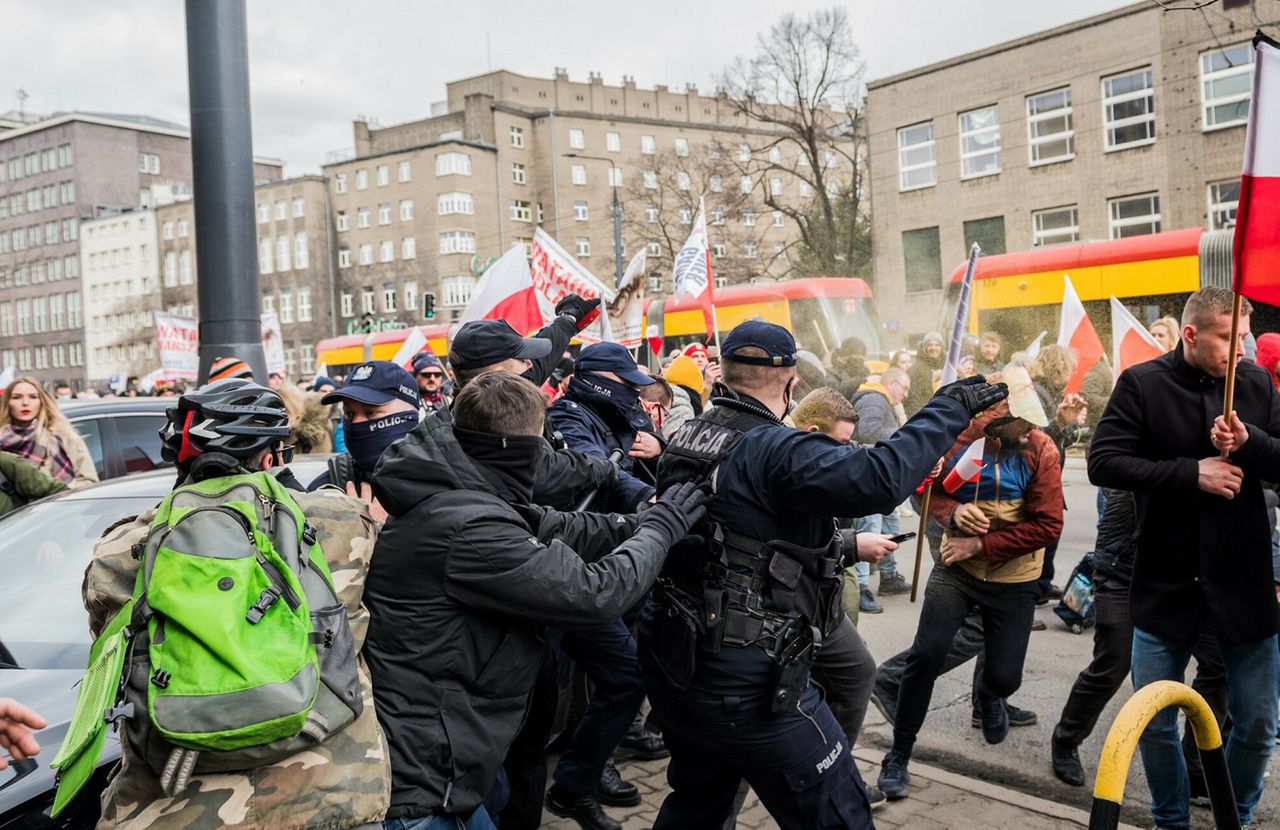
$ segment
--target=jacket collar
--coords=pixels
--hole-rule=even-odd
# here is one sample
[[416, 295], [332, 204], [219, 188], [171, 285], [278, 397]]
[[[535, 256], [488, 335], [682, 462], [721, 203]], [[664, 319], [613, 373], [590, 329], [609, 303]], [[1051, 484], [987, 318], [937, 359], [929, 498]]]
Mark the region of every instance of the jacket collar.
[[773, 412], [760, 401], [749, 395], [734, 392], [722, 384], [717, 384], [716, 390], [719, 394], [711, 399], [714, 406], [722, 406], [727, 408], [750, 413], [759, 416], [777, 424], [784, 423]]
[[1225, 378], [1218, 378], [1210, 376], [1202, 370], [1190, 364], [1185, 357], [1182, 343], [1180, 340], [1174, 350], [1165, 357], [1171, 363], [1174, 373], [1185, 382], [1197, 388], [1209, 388], [1225, 382]]

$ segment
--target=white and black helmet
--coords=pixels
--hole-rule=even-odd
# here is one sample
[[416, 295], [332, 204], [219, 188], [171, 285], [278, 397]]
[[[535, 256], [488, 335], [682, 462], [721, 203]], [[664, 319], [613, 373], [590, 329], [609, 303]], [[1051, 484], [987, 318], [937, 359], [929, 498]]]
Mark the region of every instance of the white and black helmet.
[[275, 445], [290, 435], [289, 420], [282, 398], [273, 390], [245, 379], [233, 378], [214, 382], [181, 396], [176, 406], [167, 411], [168, 422], [158, 431], [162, 441], [162, 458], [169, 463], [183, 464], [209, 452], [223, 453], [242, 460], [250, 459]]

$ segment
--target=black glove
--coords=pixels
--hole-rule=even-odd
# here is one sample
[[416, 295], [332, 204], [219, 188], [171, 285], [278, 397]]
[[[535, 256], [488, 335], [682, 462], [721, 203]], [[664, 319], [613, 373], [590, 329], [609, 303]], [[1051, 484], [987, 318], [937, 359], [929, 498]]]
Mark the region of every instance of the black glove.
[[962, 404], [971, 418], [993, 405], [1008, 397], [1008, 388], [1006, 383], [989, 384], [983, 376], [978, 375], [944, 385], [935, 392], [935, 396], [949, 397]]
[[640, 515], [638, 528], [652, 526], [659, 530], [669, 540], [668, 544], [674, 544], [684, 538], [691, 527], [705, 516], [707, 509], [705, 503], [709, 497], [707, 489], [701, 484], [694, 482], [685, 482], [670, 488], [651, 506]]
[[555, 307], [555, 312], [557, 316], [567, 315], [573, 320], [576, 330], [580, 332], [589, 325], [599, 315], [600, 299], [587, 300], [575, 294], [567, 294]]

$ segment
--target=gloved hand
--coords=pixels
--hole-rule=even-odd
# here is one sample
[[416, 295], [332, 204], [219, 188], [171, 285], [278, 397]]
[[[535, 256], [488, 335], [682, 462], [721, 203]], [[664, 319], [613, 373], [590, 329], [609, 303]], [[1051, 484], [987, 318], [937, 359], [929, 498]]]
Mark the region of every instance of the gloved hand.
[[640, 515], [638, 529], [648, 526], [656, 528], [669, 539], [669, 544], [674, 544], [686, 536], [690, 528], [706, 515], [706, 502], [710, 495], [705, 486], [696, 482], [685, 482], [670, 488], [651, 506]]
[[567, 315], [574, 321], [576, 331], [580, 332], [592, 323], [599, 315], [600, 299], [587, 300], [575, 294], [567, 294], [555, 307], [556, 316]]
[[952, 398], [962, 404], [971, 418], [993, 405], [1008, 397], [1008, 387], [1006, 383], [989, 384], [981, 374], [941, 386], [934, 395]]

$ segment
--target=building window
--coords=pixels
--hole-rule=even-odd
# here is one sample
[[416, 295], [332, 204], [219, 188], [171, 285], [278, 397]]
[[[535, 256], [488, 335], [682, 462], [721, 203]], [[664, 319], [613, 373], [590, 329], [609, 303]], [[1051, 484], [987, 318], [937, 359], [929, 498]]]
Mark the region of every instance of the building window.
[[364, 243], [359, 246], [358, 253], [358, 264], [364, 266], [373, 264], [373, 248], [372, 243]]
[[1239, 198], [1240, 180], [1236, 179], [1222, 181], [1208, 184], [1208, 196], [1210, 229], [1215, 230], [1234, 226], [1236, 217]]
[[415, 237], [410, 236], [402, 238], [402, 259], [409, 260], [416, 258], [416, 244]]
[[646, 245], [646, 252], [648, 257], [660, 257], [662, 252], [660, 243], [656, 241], [649, 241]]
[[1161, 220], [1158, 194], [1151, 193], [1109, 200], [1110, 238], [1115, 239], [1157, 233], [1161, 230]]
[[1254, 50], [1250, 41], [1222, 49], [1200, 53], [1200, 70], [1202, 101], [1203, 127], [1205, 131], [1246, 124], [1251, 96]]
[[377, 186], [387, 186], [390, 180], [389, 175], [389, 165], [379, 165], [376, 169], [376, 180]]
[[523, 185], [527, 183], [526, 174], [526, 168], [524, 164], [516, 163], [512, 163], [512, 179], [515, 184]]
[[1029, 153], [1029, 164], [1034, 165], [1068, 160], [1074, 157], [1074, 131], [1071, 89], [1068, 87], [1027, 97], [1026, 101], [1028, 125]]
[[606, 132], [606, 148], [608, 152], [621, 152], [621, 141], [620, 134], [616, 132]]
[[179, 259], [179, 282], [183, 285], [190, 285], [193, 281], [193, 275], [191, 249], [185, 249], [180, 252]]
[[397, 166], [398, 170], [398, 181], [402, 183], [410, 181], [412, 173], [411, 168], [411, 161], [407, 160], [398, 162]]
[[1154, 142], [1156, 135], [1152, 73], [1150, 66], [1136, 71], [1102, 79], [1102, 90], [1104, 113], [1105, 149], [1110, 150], [1141, 145]]
[[687, 206], [683, 206], [678, 209], [678, 217], [681, 224], [688, 225], [692, 225], [693, 217], [691, 208]]
[[336, 212], [336, 231], [343, 232], [349, 230], [349, 216], [346, 210]]
[[510, 216], [513, 221], [524, 222], [532, 222], [532, 206], [530, 202], [521, 200], [512, 200], [510, 204]]
[[305, 200], [301, 197], [295, 197], [292, 202], [292, 213], [293, 217], [303, 217], [305, 213]]
[[674, 141], [675, 154], [680, 157], [687, 157], [689, 154], [689, 147], [687, 138], [681, 137], [677, 137]]
[[770, 177], [770, 194], [774, 196], [780, 196], [783, 192], [783, 185], [781, 177], [775, 177]]
[[72, 145], [69, 143], [59, 145], [58, 149], [58, 163], [60, 168], [69, 167], [73, 165], [74, 161], [74, 154]]
[[162, 239], [167, 241], [174, 239], [174, 223], [171, 221], [167, 221], [162, 224]]
[[354, 295], [350, 292], [343, 291], [340, 297], [340, 307], [342, 316], [348, 318], [354, 316]]
[[276, 238], [276, 269], [279, 271], [286, 271], [291, 270], [290, 256], [291, 250], [290, 243], [290, 239], [286, 234]]
[[[137, 157], [138, 161], [138, 172], [154, 175], [158, 175], [160, 171], [160, 164], [158, 154], [143, 153], [139, 153]], [[51, 168], [46, 166], [46, 170]]]
[[1005, 225], [1003, 216], [994, 217], [965, 221], [963, 225], [965, 250], [967, 252], [972, 243], [977, 242], [984, 254], [1001, 254], [1006, 252], [1006, 244]]
[[297, 318], [299, 322], [308, 322], [312, 319], [310, 287], [299, 287], [297, 294]]
[[1034, 247], [1074, 242], [1079, 240], [1078, 209], [1075, 205], [1032, 212], [1033, 228], [1033, 239], [1032, 243]]
[[744, 209], [741, 214], [741, 221], [744, 226], [753, 227], [756, 223], [756, 219], [754, 211], [749, 209]]
[[463, 192], [451, 192], [438, 195], [437, 203], [437, 211], [439, 215], [464, 214], [470, 215], [474, 213], [474, 207], [472, 194]]
[[357, 208], [357, 227], [362, 229], [370, 227], [370, 209], [366, 207]]
[[645, 221], [649, 224], [657, 224], [659, 217], [658, 206], [649, 203], [645, 208]]
[[753, 189], [753, 183], [751, 177], [748, 175], [742, 175], [740, 178], [740, 192], [744, 194], [750, 194]]
[[290, 324], [294, 322], [293, 307], [293, 295], [291, 291], [280, 291], [278, 315], [280, 324]]
[[961, 168], [961, 178], [972, 178], [996, 174], [1001, 171], [1001, 149], [998, 106], [991, 106], [959, 114], [959, 125]]
[[571, 181], [573, 185], [584, 186], [587, 184], [587, 177], [585, 165], [575, 164], [571, 166]]
[[347, 191], [347, 173], [336, 173], [334, 180], [334, 188], [336, 194], [345, 194]]
[[574, 128], [569, 129], [569, 145], [571, 149], [580, 150], [585, 148], [585, 137], [583, 129]]
[[355, 190], [360, 192], [368, 188], [368, 180], [367, 169], [362, 168], [356, 170], [355, 179]]
[[378, 210], [378, 221], [380, 226], [390, 225], [391, 221], [391, 203], [380, 203]]
[[690, 190], [691, 184], [691, 180], [689, 174], [685, 171], [677, 171], [676, 182], [677, 189], [684, 191]]
[[743, 257], [747, 259], [757, 259], [757, 244], [754, 242], [746, 242], [744, 245]]
[[370, 315], [374, 314], [376, 309], [375, 302], [375, 293], [371, 287], [365, 286], [362, 291], [362, 313]]
[[588, 237], [582, 236], [578, 236], [575, 240], [575, 245], [576, 255], [580, 257], [590, 256], [590, 241]]
[[379, 246], [379, 261], [385, 263], [394, 261], [394, 244], [392, 240], [382, 240]]
[[441, 279], [442, 305], [447, 307], [460, 306], [465, 306], [469, 301], [476, 282], [475, 278], [468, 276], [455, 276]]
[[471, 231], [454, 230], [445, 232], [440, 234], [440, 254], [463, 253], [475, 253], [475, 233]]
[[709, 177], [709, 191], [717, 193], [723, 192], [723, 181], [721, 175], [713, 175]]
[[405, 199], [400, 201], [399, 208], [399, 216], [401, 221], [408, 221], [413, 219], [413, 199]]
[[418, 307], [418, 298], [419, 296], [417, 280], [408, 280], [404, 283], [403, 292], [403, 308], [407, 311], [416, 311]]
[[79, 222], [79, 218], [62, 219], [62, 241], [66, 242], [78, 240], [79, 236], [78, 230]]
[[906, 288], [907, 292], [935, 291], [941, 289], [941, 254], [939, 230], [936, 226], [902, 232]]
[[656, 153], [656, 142], [654, 136], [650, 135], [641, 135], [641, 154], [652, 155]]
[[309, 256], [307, 244], [307, 236], [305, 232], [299, 232], [294, 234], [294, 267], [298, 269], [304, 269], [308, 267], [309, 263]]
[[267, 223], [270, 219], [270, 210], [267, 204], [257, 204], [257, 215], [258, 223]]
[[174, 287], [177, 283], [177, 256], [175, 252], [171, 251], [165, 254], [164, 267], [164, 284], [168, 287]]
[[726, 255], [726, 246], [724, 242], [720, 240], [717, 240], [712, 243], [712, 254], [714, 259], [723, 259]]
[[352, 263], [351, 251], [350, 248], [344, 247], [338, 249], [338, 264], [340, 268], [347, 268], [351, 267]]
[[621, 168], [611, 166], [608, 171], [608, 182], [610, 187], [615, 188], [619, 188], [623, 186], [622, 176], [622, 172]]
[[645, 170], [643, 173], [643, 181], [645, 189], [657, 189], [657, 179], [656, 172], [652, 170]]
[[936, 163], [932, 122], [901, 128], [897, 131], [899, 154], [900, 191], [904, 191], [936, 185]]
[[773, 211], [772, 216], [772, 225], [775, 227], [783, 227], [785, 223], [785, 215], [780, 211]]
[[284, 200], [279, 200], [275, 202], [274, 215], [276, 220], [283, 220], [287, 219], [288, 213], [288, 203]]
[[471, 158], [469, 154], [461, 152], [450, 152], [437, 155], [435, 160], [436, 176], [454, 175], [471, 176]]
[[813, 192], [812, 187], [805, 179], [798, 179], [798, 186], [799, 196], [803, 198], [810, 198]]
[[718, 206], [714, 206], [711, 210], [711, 224], [716, 225], [724, 225], [724, 211], [722, 207]]
[[523, 128], [516, 126], [511, 126], [509, 130], [509, 138], [511, 147], [522, 148], [525, 146], [525, 138]]
[[186, 218], [178, 219], [177, 226], [177, 236], [180, 238], [187, 238], [189, 235], [189, 223]]
[[396, 311], [397, 290], [394, 283], [386, 283], [383, 285], [382, 298], [382, 308], [385, 313], [392, 313]]
[[575, 200], [573, 207], [573, 213], [575, 221], [588, 221], [588, 202], [585, 200]]

